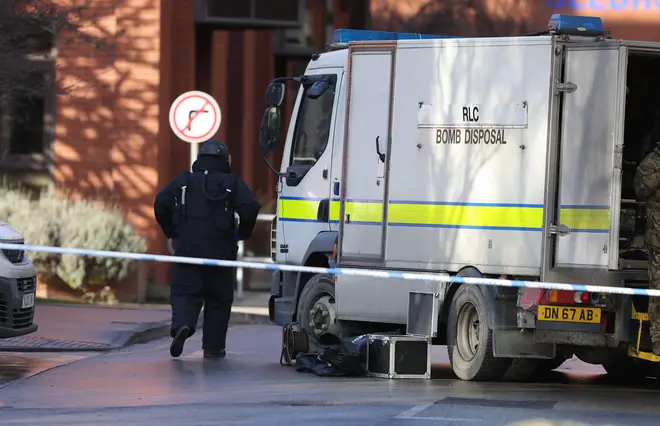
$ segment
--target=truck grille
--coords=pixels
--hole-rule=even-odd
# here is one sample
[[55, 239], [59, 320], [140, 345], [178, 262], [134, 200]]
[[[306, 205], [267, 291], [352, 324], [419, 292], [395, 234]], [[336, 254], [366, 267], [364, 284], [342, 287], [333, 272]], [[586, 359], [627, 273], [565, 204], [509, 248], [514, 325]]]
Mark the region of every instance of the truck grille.
[[[21, 329], [29, 327], [33, 324], [35, 308], [31, 307], [32, 308], [19, 309], [17, 308], [11, 309], [11, 318], [12, 320], [11, 325], [13, 329]], [[10, 320], [10, 310], [7, 295], [3, 293], [0, 293], [0, 323], [8, 323]]]
[[36, 277], [31, 277], [29, 278], [25, 278], [17, 279], [17, 285], [18, 291], [24, 293], [35, 292], [36, 290]]
[[24, 250], [8, 249], [2, 249], [3, 254], [11, 263], [15, 264], [22, 263], [24, 259]]
[[34, 307], [29, 308], [20, 309], [14, 308], [13, 311], [13, 329], [20, 329], [28, 327], [33, 324], [34, 311]]
[[8, 320], [8, 308], [7, 297], [4, 293], [0, 293], [0, 323], [6, 323]]
[[271, 258], [273, 262], [276, 262], [276, 255], [277, 235], [277, 217], [275, 216], [272, 221], [271, 224], [271, 233], [270, 231], [271, 237]]

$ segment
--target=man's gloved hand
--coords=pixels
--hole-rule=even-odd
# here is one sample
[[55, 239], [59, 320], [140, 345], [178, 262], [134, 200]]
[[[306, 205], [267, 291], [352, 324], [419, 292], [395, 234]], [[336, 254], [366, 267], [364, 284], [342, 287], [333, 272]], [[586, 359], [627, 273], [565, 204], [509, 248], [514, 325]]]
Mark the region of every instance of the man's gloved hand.
[[235, 241], [240, 241], [240, 238], [237, 231], [234, 231], [233, 234]]

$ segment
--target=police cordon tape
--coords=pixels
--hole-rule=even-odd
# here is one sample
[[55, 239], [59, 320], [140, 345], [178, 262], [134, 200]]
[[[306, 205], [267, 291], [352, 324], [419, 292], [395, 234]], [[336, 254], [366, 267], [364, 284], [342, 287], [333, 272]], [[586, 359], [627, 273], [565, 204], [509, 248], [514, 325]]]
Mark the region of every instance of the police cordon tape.
[[239, 261], [147, 254], [55, 247], [0, 243], [0, 249], [17, 250], [22, 250], [30, 252], [39, 252], [128, 259], [169, 263], [243, 268], [295, 272], [307, 272], [316, 274], [343, 275], [411, 280], [430, 281], [491, 286], [546, 289], [589, 292], [647, 296], [656, 297], [660, 296], [660, 290], [652, 290], [635, 288], [613, 287], [593, 285], [544, 282], [468, 277], [451, 276], [444, 274], [408, 272], [401, 271], [348, 268], [329, 268]]

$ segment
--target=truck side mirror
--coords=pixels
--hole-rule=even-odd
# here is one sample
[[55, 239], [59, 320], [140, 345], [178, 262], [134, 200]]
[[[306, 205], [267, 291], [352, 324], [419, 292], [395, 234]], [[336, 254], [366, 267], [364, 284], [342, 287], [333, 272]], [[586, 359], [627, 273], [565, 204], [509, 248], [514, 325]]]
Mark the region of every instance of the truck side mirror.
[[279, 107], [273, 106], [269, 106], [264, 113], [261, 124], [260, 141], [260, 147], [264, 155], [266, 156], [276, 148], [278, 136], [279, 136], [281, 120], [280, 111]]
[[285, 94], [285, 84], [278, 82], [272, 82], [268, 87], [266, 91], [266, 105], [269, 107], [280, 107], [283, 102]]

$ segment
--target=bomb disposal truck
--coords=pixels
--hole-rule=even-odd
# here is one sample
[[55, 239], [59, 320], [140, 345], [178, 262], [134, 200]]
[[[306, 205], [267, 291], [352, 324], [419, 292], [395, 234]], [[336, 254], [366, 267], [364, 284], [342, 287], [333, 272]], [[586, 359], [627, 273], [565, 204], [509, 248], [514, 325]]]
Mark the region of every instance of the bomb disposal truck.
[[[648, 288], [647, 263], [643, 245], [645, 207], [631, 189], [636, 166], [654, 146], [648, 137], [660, 105], [660, 43], [611, 39], [599, 18], [553, 14], [547, 31], [516, 37], [470, 38], [338, 29], [327, 52], [313, 55], [304, 76], [277, 79], [267, 88], [267, 107], [261, 127], [261, 148], [265, 155], [276, 149], [285, 80], [300, 84], [284, 145], [277, 195], [278, 207], [272, 230], [272, 257], [279, 264], [350, 267], [440, 273], [462, 277], [478, 277]], [[553, 369], [574, 355], [589, 363], [602, 364], [610, 374], [655, 375], [658, 358], [651, 354], [645, 296], [503, 287], [344, 275], [332, 276], [283, 271], [274, 273], [269, 309], [272, 321], [282, 325], [297, 321], [313, 339], [324, 331], [347, 334], [401, 329], [406, 323], [409, 291], [439, 293], [436, 345], [447, 345], [453, 370], [462, 380], [523, 380], [540, 371]]]

